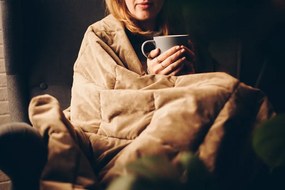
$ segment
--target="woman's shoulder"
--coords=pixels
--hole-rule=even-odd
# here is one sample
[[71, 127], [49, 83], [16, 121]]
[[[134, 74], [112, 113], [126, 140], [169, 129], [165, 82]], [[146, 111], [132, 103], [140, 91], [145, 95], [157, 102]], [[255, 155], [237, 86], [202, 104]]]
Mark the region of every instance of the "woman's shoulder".
[[90, 30], [96, 33], [113, 33], [118, 31], [119, 30], [124, 30], [124, 28], [121, 22], [117, 20], [114, 16], [110, 14], [111, 15], [109, 15], [98, 21], [89, 26], [89, 30]]

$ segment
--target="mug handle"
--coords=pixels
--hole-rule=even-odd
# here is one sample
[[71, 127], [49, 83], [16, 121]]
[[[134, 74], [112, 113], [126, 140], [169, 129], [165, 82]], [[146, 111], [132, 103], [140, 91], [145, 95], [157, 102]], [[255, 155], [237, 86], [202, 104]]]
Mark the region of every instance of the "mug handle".
[[141, 46], [141, 51], [143, 55], [147, 58], [148, 58], [148, 57], [147, 53], [149, 53], [149, 52], [145, 52], [144, 48], [146, 44], [152, 43], [155, 47], [156, 45], [154, 40], [147, 40], [144, 42], [143, 43]]

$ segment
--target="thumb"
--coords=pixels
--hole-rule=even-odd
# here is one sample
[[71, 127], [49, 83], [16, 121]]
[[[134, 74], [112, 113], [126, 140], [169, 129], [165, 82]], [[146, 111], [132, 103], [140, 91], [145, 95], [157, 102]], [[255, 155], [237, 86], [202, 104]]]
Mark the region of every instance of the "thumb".
[[151, 51], [150, 52], [148, 56], [149, 59], [152, 59], [156, 57], [160, 54], [160, 50], [161, 49], [157, 48]]

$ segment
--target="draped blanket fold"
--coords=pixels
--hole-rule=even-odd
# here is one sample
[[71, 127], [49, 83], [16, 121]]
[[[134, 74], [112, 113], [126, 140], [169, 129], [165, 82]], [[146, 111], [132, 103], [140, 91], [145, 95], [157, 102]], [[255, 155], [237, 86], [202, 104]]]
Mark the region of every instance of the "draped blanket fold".
[[124, 166], [128, 163], [144, 155], [167, 154], [171, 160], [182, 151], [192, 151], [198, 155], [210, 171], [225, 176], [229, 173], [250, 168], [253, 161], [250, 149], [250, 139], [253, 129], [261, 122], [273, 116], [274, 114], [264, 94], [259, 90], [246, 85], [225, 73], [206, 73], [180, 76], [146, 75], [124, 31], [124, 27], [113, 16], [109, 16], [104, 19], [90, 26], [85, 34], [77, 60], [74, 66], [74, 79], [69, 117], [64, 115], [56, 99], [47, 95], [34, 98], [30, 105], [30, 119], [33, 124], [47, 140], [49, 151], [49, 158], [42, 175], [41, 189], [94, 189], [98, 183], [108, 183], [117, 176], [128, 173]]

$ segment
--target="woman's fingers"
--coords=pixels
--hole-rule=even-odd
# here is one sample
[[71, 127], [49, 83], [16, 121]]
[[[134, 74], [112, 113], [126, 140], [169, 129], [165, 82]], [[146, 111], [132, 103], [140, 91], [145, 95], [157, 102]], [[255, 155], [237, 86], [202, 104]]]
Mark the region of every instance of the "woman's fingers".
[[159, 60], [163, 61], [170, 57], [171, 56], [176, 53], [180, 50], [181, 50], [181, 46], [175, 46], [171, 48], [163, 53], [162, 53], [158, 56]]
[[179, 72], [180, 74], [183, 69], [183, 65], [181, 66], [180, 66], [175, 70], [168, 74], [170, 76], [174, 76], [179, 75]]
[[168, 75], [174, 72], [179, 68], [183, 68], [183, 62], [184, 62], [186, 58], [184, 57], [183, 57], [179, 59], [166, 67], [164, 67], [164, 70], [163, 68], [162, 73]]
[[195, 55], [193, 51], [189, 48], [185, 46], [176, 46], [172, 48], [161, 54], [159, 49], [156, 49], [150, 52], [149, 57], [148, 61], [147, 59], [148, 70], [150, 74], [159, 74], [172, 75], [176, 75], [180, 73], [185, 73], [181, 70], [184, 70], [185, 67], [187, 71], [186, 73], [194, 73], [193, 67], [193, 63], [195, 58]]
[[183, 49], [179, 49], [179, 50], [169, 56], [162, 62], [160, 63], [164, 66], [162, 67], [167, 67], [171, 65], [180, 59], [181, 59], [181, 58], [185, 52], [187, 50]]
[[183, 46], [182, 48], [186, 50], [185, 51], [184, 55], [186, 58], [186, 60], [184, 62], [183, 74], [192, 74], [196, 72], [195, 69], [196, 56], [193, 50], [187, 47]]
[[[161, 54], [160, 55], [160, 50], [157, 48], [151, 51], [148, 56], [147, 62], [148, 72], [152, 74], [160, 74], [160, 70], [161, 72], [163, 69], [171, 64], [170, 61], [175, 62], [178, 58], [176, 53], [177, 53], [178, 50], [179, 52], [180, 46], [175, 46], [167, 51]], [[171, 59], [167, 59], [171, 56], [173, 57]]]
[[182, 57], [171, 64], [167, 66], [165, 66], [161, 64], [160, 63], [160, 67], [158, 69], [158, 74], [170, 75], [170, 74], [174, 75], [174, 74], [179, 72], [182, 69], [184, 60], [187, 58], [183, 57]]
[[149, 59], [152, 59], [156, 57], [160, 54], [160, 50], [161, 49], [157, 48], [151, 51], [150, 52], [148, 56]]
[[196, 55], [195, 55], [194, 51], [189, 48], [185, 46], [182, 46], [183, 49], [185, 49], [185, 54], [188, 55], [188, 59], [195, 60]]

